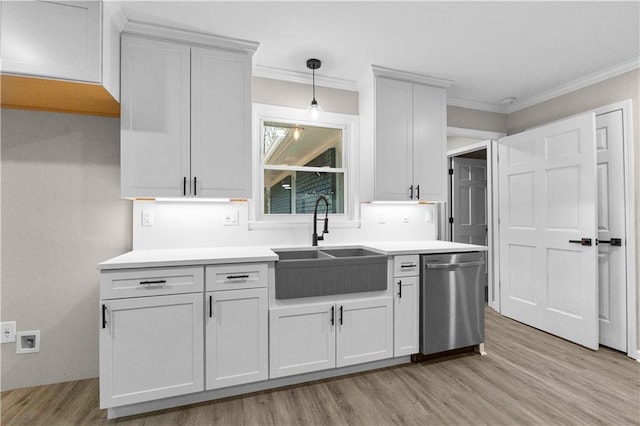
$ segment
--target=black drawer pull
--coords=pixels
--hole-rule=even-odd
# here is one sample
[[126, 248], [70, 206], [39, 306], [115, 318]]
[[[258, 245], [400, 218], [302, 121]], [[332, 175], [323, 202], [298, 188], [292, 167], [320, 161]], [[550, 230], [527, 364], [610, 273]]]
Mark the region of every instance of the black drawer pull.
[[343, 306], [340, 306], [339, 311], [339, 321], [340, 325], [343, 325]]
[[183, 196], [186, 196], [186, 179], [188, 178], [184, 177], [183, 180]]
[[592, 246], [592, 239], [590, 238], [582, 238], [579, 240], [569, 240], [570, 243], [580, 244], [583, 246]]
[[622, 242], [621, 238], [612, 238], [609, 240], [598, 240], [598, 243], [605, 244], [609, 244], [612, 246], [622, 247]]
[[416, 199], [418, 199], [419, 201], [420, 197], [420, 185], [418, 185], [416, 186], [417, 194]]
[[140, 284], [141, 285], [147, 285], [162, 284], [166, 284], [166, 280], [149, 280], [145, 281], [141, 281]]
[[104, 303], [102, 306], [102, 328], [105, 329], [106, 327], [106, 306]]
[[400, 279], [398, 282], [398, 293], [397, 293], [400, 299], [401, 297], [402, 299], [402, 282]]
[[416, 265], [415, 264], [411, 264], [409, 265], [402, 265], [399, 267], [404, 268], [416, 268]]
[[333, 326], [335, 323], [335, 306], [332, 306], [331, 309], [331, 325]]
[[228, 278], [226, 279], [248, 279], [249, 277], [249, 275], [231, 275], [226, 277]]
[[209, 300], [209, 318], [212, 318], [213, 314], [213, 306], [212, 295], [210, 295]]

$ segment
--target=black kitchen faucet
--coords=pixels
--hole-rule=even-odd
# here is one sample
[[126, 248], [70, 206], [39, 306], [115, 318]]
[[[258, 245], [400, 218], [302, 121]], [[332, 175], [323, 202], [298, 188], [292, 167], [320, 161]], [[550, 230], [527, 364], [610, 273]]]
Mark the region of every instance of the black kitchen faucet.
[[[315, 205], [313, 219], [313, 225], [312, 246], [317, 246], [319, 241], [324, 240], [323, 234], [329, 233], [328, 226], [328, 222], [329, 202], [324, 195], [320, 195], [317, 200]], [[318, 205], [321, 200], [325, 201], [326, 207], [326, 212], [324, 220], [324, 228], [321, 235], [318, 237], [317, 230], [317, 221], [318, 221], [317, 217]]]

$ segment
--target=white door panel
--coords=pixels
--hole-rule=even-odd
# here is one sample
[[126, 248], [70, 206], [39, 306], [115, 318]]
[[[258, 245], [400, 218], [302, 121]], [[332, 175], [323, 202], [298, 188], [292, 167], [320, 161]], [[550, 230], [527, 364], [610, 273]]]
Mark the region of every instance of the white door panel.
[[[595, 141], [595, 119], [593, 113], [573, 118], [500, 139], [499, 143], [500, 157], [499, 169], [500, 191], [501, 308], [504, 315], [593, 349], [598, 348], [597, 297], [596, 196]], [[590, 237], [592, 246], [570, 243]]]
[[[600, 343], [621, 351], [627, 351], [626, 266], [625, 252], [624, 181], [622, 110], [618, 110], [596, 117], [596, 134], [598, 217], [598, 256], [599, 308]], [[613, 238], [621, 238], [621, 247], [606, 242]]]
[[[452, 208], [454, 221], [452, 228], [452, 241], [471, 244], [488, 245], [487, 202], [487, 160], [455, 157], [453, 159]], [[488, 266], [485, 252], [485, 262], [482, 286], [486, 286], [488, 281]]]

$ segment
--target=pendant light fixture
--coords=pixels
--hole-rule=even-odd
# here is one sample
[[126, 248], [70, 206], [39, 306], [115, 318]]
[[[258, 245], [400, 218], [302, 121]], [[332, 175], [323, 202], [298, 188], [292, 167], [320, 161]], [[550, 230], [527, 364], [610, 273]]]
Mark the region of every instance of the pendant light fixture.
[[324, 110], [319, 106], [315, 96], [315, 70], [321, 68], [321, 61], [317, 59], [308, 59], [306, 63], [307, 67], [312, 70], [312, 76], [313, 98], [310, 105], [307, 109], [312, 119], [315, 120], [318, 118], [320, 112]]

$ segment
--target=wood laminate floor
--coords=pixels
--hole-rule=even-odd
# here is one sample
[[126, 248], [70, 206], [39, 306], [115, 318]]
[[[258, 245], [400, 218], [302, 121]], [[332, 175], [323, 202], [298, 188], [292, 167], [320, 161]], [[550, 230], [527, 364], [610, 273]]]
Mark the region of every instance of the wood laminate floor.
[[173, 425], [374, 425], [400, 424], [421, 425], [565, 425], [640, 425], [640, 364], [621, 353], [604, 348], [594, 352], [505, 318], [488, 309], [486, 317], [486, 356], [472, 354], [405, 365], [291, 387], [110, 421], [106, 420], [106, 410], [98, 410], [98, 379], [92, 379], [3, 392], [1, 396], [1, 425], [71, 425], [80, 424]]

